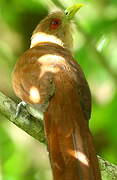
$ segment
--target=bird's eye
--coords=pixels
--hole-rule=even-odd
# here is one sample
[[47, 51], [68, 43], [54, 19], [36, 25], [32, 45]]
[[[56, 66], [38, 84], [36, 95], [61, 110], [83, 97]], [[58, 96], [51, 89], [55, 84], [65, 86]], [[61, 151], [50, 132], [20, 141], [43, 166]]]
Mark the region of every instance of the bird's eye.
[[65, 12], [65, 15], [68, 15], [68, 12]]
[[53, 29], [57, 29], [61, 23], [61, 20], [56, 18], [52, 20], [50, 24], [50, 28]]

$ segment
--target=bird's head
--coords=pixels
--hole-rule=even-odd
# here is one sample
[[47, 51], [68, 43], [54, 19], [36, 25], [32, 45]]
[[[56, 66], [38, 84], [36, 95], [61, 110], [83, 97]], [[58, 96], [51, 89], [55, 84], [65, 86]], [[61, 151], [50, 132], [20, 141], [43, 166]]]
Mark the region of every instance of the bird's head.
[[68, 8], [64, 11], [58, 11], [50, 14], [41, 21], [36, 28], [33, 33], [31, 41], [31, 47], [35, 46], [40, 43], [45, 42], [51, 42], [70, 49], [72, 45], [72, 35], [71, 24], [71, 20], [74, 16], [77, 11], [84, 5], [82, 4], [76, 4]]

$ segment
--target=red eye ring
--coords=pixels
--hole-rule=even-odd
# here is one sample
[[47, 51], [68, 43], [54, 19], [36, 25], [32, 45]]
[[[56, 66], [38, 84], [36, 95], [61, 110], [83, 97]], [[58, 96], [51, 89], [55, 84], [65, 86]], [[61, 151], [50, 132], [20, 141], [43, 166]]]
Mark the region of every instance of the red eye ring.
[[61, 23], [61, 20], [57, 18], [54, 19], [53, 18], [50, 24], [50, 28], [53, 29], [57, 29]]

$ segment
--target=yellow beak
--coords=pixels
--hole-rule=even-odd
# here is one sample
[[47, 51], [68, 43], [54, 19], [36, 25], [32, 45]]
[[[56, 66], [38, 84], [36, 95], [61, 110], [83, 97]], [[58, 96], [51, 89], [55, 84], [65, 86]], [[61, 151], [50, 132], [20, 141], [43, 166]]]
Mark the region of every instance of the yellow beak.
[[76, 13], [80, 8], [84, 6], [84, 4], [76, 3], [78, 4], [74, 4], [73, 6], [68, 7], [65, 11], [66, 16], [68, 19], [72, 19]]

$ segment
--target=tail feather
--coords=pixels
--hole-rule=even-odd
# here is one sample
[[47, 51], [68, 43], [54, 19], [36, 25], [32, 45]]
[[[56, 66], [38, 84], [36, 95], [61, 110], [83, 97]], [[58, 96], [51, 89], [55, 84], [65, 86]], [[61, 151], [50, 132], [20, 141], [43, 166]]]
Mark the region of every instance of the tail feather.
[[[50, 122], [51, 126], [49, 126], [51, 131], [48, 133], [49, 128], [48, 130], [47, 128], [47, 136], [51, 163], [53, 174], [54, 180], [100, 180], [100, 176], [98, 164], [94, 148], [92, 148], [93, 144], [91, 135], [88, 128], [86, 132], [78, 127], [76, 123], [75, 128], [69, 129], [69, 134], [66, 134], [55, 122], [52, 122], [52, 119], [48, 119], [46, 115], [46, 122]], [[67, 123], [66, 126], [67, 128]]]
[[[66, 97], [61, 94], [61, 91], [57, 91], [58, 95], [57, 93], [54, 98], [51, 99], [48, 110], [45, 113], [45, 130], [48, 142], [48, 146], [50, 155], [50, 158], [52, 169], [54, 180], [101, 180], [101, 177], [99, 169], [98, 161], [96, 155], [92, 137], [90, 131], [89, 132], [88, 122], [85, 118], [82, 111], [75, 94], [69, 92], [66, 94], [70, 94], [70, 98]], [[68, 90], [63, 90], [64, 93]], [[73, 105], [71, 101], [75, 102], [74, 103]]]

